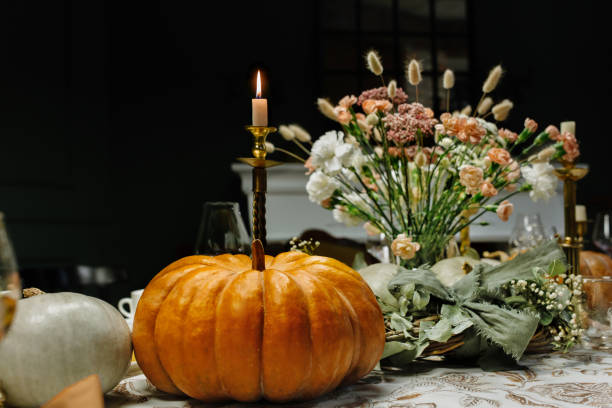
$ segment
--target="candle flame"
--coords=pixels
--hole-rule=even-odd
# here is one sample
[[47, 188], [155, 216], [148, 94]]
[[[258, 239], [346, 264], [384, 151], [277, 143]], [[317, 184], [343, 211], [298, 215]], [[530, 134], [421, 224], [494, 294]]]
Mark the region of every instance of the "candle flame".
[[257, 98], [261, 98], [261, 81], [260, 72], [258, 69], [257, 74], [257, 79], [256, 92], [256, 96]]

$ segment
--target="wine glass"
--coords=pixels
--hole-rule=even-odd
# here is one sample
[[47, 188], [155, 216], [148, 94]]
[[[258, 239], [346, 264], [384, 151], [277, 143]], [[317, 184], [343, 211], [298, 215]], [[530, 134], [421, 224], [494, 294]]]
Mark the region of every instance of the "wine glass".
[[21, 288], [16, 259], [14, 255], [13, 249], [4, 224], [4, 216], [0, 211], [0, 341], [4, 337], [11, 324], [14, 317], [18, 299], [21, 297]]
[[596, 218], [592, 237], [594, 245], [612, 257], [612, 211], [605, 211], [597, 214]]
[[546, 239], [546, 237], [539, 213], [532, 214], [519, 214], [516, 219], [515, 223], [509, 242], [511, 250], [510, 253], [521, 252], [535, 247]]
[[238, 203], [234, 202], [206, 202], [204, 206], [202, 218], [196, 242], [195, 251], [196, 254], [210, 255], [217, 255], [226, 253], [237, 254], [250, 254], [250, 242], [245, 225], [241, 216]]

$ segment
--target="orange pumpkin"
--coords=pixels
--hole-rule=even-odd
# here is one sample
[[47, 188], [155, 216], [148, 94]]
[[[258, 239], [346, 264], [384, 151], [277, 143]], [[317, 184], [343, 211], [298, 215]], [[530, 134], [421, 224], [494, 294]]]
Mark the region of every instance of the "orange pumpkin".
[[592, 251], [581, 251], [580, 256], [580, 273], [585, 276], [601, 277], [604, 276], [612, 276], [612, 259], [607, 255], [603, 253]]
[[337, 260], [295, 252], [282, 253], [276, 257], [264, 256], [260, 241], [254, 241], [253, 260], [244, 255], [190, 256], [174, 262], [160, 272], [147, 286], [139, 302], [134, 319], [133, 340], [136, 358], [145, 375], [157, 388], [170, 393], [183, 394], [208, 402], [229, 400], [254, 401], [264, 398], [276, 402], [312, 399], [341, 385], [354, 382], [371, 371], [381, 357], [385, 341], [383, 317], [373, 293], [357, 272]]

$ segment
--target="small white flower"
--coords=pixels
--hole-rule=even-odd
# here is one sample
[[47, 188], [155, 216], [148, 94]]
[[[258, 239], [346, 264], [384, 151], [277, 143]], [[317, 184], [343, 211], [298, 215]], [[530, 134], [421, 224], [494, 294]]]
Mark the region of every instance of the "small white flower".
[[555, 335], [554, 340], [558, 342], [558, 340], [559, 342], [561, 338], [560, 337], [560, 336], [556, 336]]
[[447, 137], [443, 137], [438, 143], [439, 145], [445, 149], [447, 149], [451, 147], [453, 143], [453, 140]]
[[530, 196], [533, 201], [543, 200], [547, 201], [556, 194], [556, 189], [558, 180], [554, 173], [554, 167], [548, 163], [535, 163], [522, 167], [522, 173], [525, 181], [533, 187], [532, 191], [530, 191]]
[[364, 222], [358, 217], [354, 216], [346, 211], [340, 206], [336, 206], [332, 212], [334, 220], [343, 224], [347, 226], [356, 226]]
[[319, 204], [323, 201], [331, 197], [335, 190], [339, 187], [339, 183], [334, 179], [328, 176], [321, 171], [317, 170], [310, 176], [306, 186], [310, 201]]

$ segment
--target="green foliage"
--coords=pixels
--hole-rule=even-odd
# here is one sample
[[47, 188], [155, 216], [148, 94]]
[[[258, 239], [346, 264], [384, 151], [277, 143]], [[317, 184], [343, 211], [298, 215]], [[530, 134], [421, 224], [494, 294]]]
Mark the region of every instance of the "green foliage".
[[[554, 280], [564, 277], [567, 269], [563, 252], [556, 243], [550, 242], [517, 257], [511, 261], [495, 266], [476, 264], [472, 271], [450, 286], [441, 283], [434, 272], [428, 268], [408, 269], [394, 265], [382, 264], [372, 265], [360, 271], [375, 293], [383, 310], [388, 331], [388, 341], [384, 355], [393, 365], [404, 365], [419, 357], [431, 342], [446, 342], [454, 335], [463, 334], [465, 344], [453, 353], [458, 356], [475, 358], [485, 355], [496, 355], [498, 350], [516, 360], [520, 359], [530, 340], [539, 326], [565, 327], [564, 333], [571, 333], [575, 328], [574, 298], [571, 283], [560, 283]], [[558, 348], [566, 348], [578, 341], [578, 336], [571, 336]], [[552, 301], [547, 303], [541, 299], [545, 296]], [[555, 307], [549, 306], [553, 300]]]

